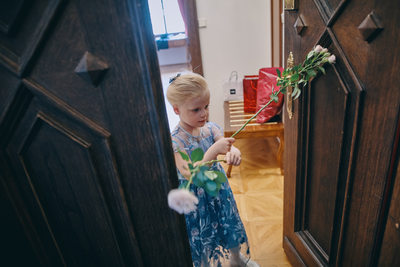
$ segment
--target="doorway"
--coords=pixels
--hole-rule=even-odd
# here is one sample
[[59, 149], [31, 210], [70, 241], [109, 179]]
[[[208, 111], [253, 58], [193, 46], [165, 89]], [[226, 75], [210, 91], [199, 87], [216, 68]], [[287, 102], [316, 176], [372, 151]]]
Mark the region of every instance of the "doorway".
[[[241, 151], [243, 160], [241, 166], [233, 168], [232, 175], [229, 182], [235, 197], [237, 205], [249, 239], [252, 258], [262, 266], [278, 265], [283, 266], [290, 266], [282, 248], [283, 202], [283, 179], [276, 157], [278, 149], [278, 141], [273, 138], [262, 138], [258, 139], [238, 139], [235, 144]], [[282, 47], [281, 4], [274, 3], [270, 5], [262, 6], [266, 11], [262, 13], [265, 18], [259, 20], [266, 24], [264, 31], [271, 33], [269, 38], [263, 40], [264, 44], [256, 47], [256, 52], [263, 58], [255, 64], [248, 63], [256, 54], [242, 52], [245, 46], [247, 51], [252, 45], [244, 44], [243, 38], [233, 39], [231, 43], [241, 42], [242, 46], [237, 49], [240, 53], [247, 54], [248, 59], [245, 57], [228, 55], [224, 57], [224, 48], [217, 45], [210, 39], [211, 31], [216, 31], [216, 24], [222, 21], [212, 14], [225, 10], [228, 22], [223, 23], [232, 24], [230, 28], [225, 31], [234, 32], [239, 35], [248, 31], [249, 26], [239, 26], [244, 21], [235, 21], [234, 17], [239, 17], [239, 13], [244, 11], [254, 12], [255, 7], [249, 7], [236, 1], [225, 2], [218, 5], [213, 4], [213, 9], [206, 4], [197, 2], [197, 7], [198, 33], [200, 37], [201, 53], [204, 59], [202, 63], [205, 77], [208, 81], [212, 92], [210, 109], [218, 110], [218, 104], [223, 102], [223, 96], [218, 88], [222, 83], [221, 77], [224, 73], [229, 76], [229, 70], [233, 69], [217, 61], [222, 58], [227, 64], [242, 70], [241, 74], [252, 74], [257, 72], [261, 66], [280, 66], [282, 62]], [[189, 63], [191, 56], [189, 51], [187, 62], [177, 62], [177, 58], [184, 58], [187, 51], [181, 50], [169, 64], [164, 60], [167, 52], [172, 53], [177, 52], [174, 46], [158, 53], [161, 77], [163, 85], [164, 97], [169, 83], [169, 79], [179, 73], [192, 70], [193, 65]], [[170, 130], [172, 131], [179, 121], [179, 120], [165, 98]], [[219, 125], [224, 125], [221, 117], [210, 114], [210, 120], [216, 120]], [[214, 71], [209, 65], [220, 65], [220, 71]], [[215, 51], [220, 51], [220, 57], [215, 57]], [[266, 51], [261, 51], [262, 45]], [[259, 8], [262, 3], [258, 2]], [[253, 27], [260, 27], [258, 24]], [[187, 42], [191, 42], [189, 37]], [[229, 167], [225, 165], [225, 170]]]

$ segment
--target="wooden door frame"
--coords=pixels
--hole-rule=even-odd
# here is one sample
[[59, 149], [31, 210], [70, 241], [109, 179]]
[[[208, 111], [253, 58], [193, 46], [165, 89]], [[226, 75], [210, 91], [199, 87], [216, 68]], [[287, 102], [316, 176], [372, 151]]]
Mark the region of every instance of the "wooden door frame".
[[193, 72], [197, 73], [203, 76], [203, 69], [200, 44], [199, 29], [197, 12], [196, 1], [194, 0], [185, 0], [185, 4], [184, 7], [186, 19], [185, 18], [187, 33], [188, 43], [188, 47], [189, 53], [191, 57], [190, 59], [190, 63]]
[[[282, 63], [283, 57], [282, 58], [283, 47], [283, 31], [282, 24], [281, 15], [283, 11], [283, 4], [282, 0], [277, 0], [279, 1], [271, 1], [271, 54], [272, 66], [275, 67], [283, 67], [283, 61]], [[278, 3], [278, 8], [279, 13], [276, 13], [275, 8], [276, 4], [273, 3], [279, 2]], [[279, 58], [280, 59], [276, 60], [276, 54], [278, 54]], [[278, 36], [278, 41], [275, 41], [275, 36]], [[275, 45], [276, 42], [279, 45]], [[278, 24], [278, 26], [275, 25]], [[277, 31], [278, 28], [278, 33]]]

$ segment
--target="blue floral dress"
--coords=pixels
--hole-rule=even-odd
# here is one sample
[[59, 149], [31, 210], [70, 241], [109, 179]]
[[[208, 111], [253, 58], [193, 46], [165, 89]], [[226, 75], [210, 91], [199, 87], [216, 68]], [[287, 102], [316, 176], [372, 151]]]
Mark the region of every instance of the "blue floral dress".
[[[229, 257], [229, 249], [235, 248], [239, 248], [242, 254], [249, 258], [249, 249], [247, 236], [242, 221], [241, 221], [233, 194], [228, 182], [225, 182], [221, 187], [218, 196], [214, 197], [209, 196], [202, 188], [199, 188], [192, 184], [189, 189], [196, 195], [199, 200], [197, 210], [185, 215], [186, 223], [193, 263], [194, 267], [203, 266], [221, 266]], [[190, 156], [192, 151], [200, 146], [205, 153], [214, 142], [216, 137], [223, 136], [221, 128], [216, 123], [208, 122], [200, 129], [200, 136], [193, 136], [178, 125], [172, 132], [172, 141], [175, 153], [179, 149], [186, 152]], [[219, 163], [215, 163], [211, 168], [225, 173], [222, 167]], [[181, 184], [185, 179], [178, 171], [178, 176]]]

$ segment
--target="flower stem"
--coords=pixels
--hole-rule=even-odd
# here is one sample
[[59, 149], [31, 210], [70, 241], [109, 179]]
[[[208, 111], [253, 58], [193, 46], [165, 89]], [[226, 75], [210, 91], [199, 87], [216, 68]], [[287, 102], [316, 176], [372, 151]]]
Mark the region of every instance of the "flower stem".
[[[231, 137], [232, 138], [236, 136], [239, 132], [243, 130], [248, 123], [252, 120], [263, 110], [274, 100], [270, 99], [262, 108], [247, 121], [241, 126], [242, 127], [238, 129]], [[280, 94], [282, 89], [280, 89], [277, 94], [278, 96], [279, 92]]]
[[202, 165], [212, 164], [216, 162], [224, 162], [226, 161], [222, 159], [220, 160], [213, 160], [205, 162], [204, 162], [200, 165], [204, 166]]
[[198, 171], [199, 166], [203, 166], [208, 164], [212, 164], [216, 162], [224, 162], [222, 161], [226, 162], [226, 161], [222, 159], [220, 160], [213, 160], [201, 163], [201, 164], [194, 169], [197, 170], [197, 171], [195, 171], [194, 171], [189, 179], [189, 180], [185, 188], [185, 189], [189, 190], [190, 184], [191, 184], [194, 177]]
[[189, 181], [186, 186], [186, 190], [189, 190], [190, 185], [192, 182], [193, 178], [196, 174], [196, 172], [194, 172], [191, 176], [189, 180]]

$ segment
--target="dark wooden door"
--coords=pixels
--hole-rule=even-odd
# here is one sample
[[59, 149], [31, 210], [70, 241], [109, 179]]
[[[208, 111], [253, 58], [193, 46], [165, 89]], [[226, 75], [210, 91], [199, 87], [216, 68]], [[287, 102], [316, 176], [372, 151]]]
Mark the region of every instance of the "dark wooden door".
[[301, 97], [293, 103], [294, 117], [290, 119], [287, 111], [284, 118], [285, 126], [284, 231], [283, 236], [284, 249], [294, 266], [394, 266], [398, 265], [400, 256], [399, 209], [400, 202], [396, 194], [400, 190], [398, 169], [399, 114], [400, 92], [399, 88], [400, 78], [398, 71], [400, 67], [400, 1], [360, 1], [298, 0], [298, 10], [285, 11], [285, 56], [292, 50], [296, 64], [303, 61], [308, 52], [317, 44], [327, 47], [337, 58], [336, 64], [327, 68], [327, 73], [314, 78], [309, 87], [303, 89]]
[[0, 2], [0, 218], [0, 266], [191, 266], [191, 259], [183, 218], [168, 208], [166, 199], [169, 189], [177, 186], [177, 181], [167, 122], [154, 42], [146, 0], [117, 1], [105, 0], [36, 1], [12, 0]]

